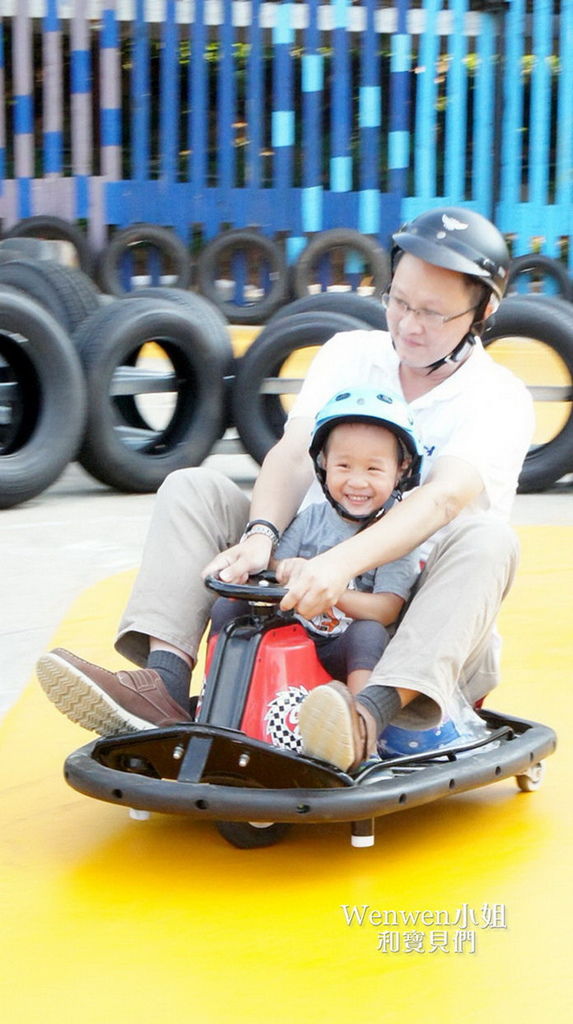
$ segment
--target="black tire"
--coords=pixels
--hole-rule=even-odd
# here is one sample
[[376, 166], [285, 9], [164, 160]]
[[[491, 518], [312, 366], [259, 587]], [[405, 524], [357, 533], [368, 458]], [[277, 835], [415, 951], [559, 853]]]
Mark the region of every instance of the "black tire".
[[502, 339], [527, 339], [541, 342], [553, 349], [563, 363], [569, 377], [568, 394], [562, 400], [568, 402], [569, 408], [567, 419], [556, 435], [545, 443], [532, 446], [526, 457], [519, 481], [519, 491], [523, 493], [542, 491], [550, 487], [560, 478], [573, 470], [573, 310], [569, 313], [563, 300], [544, 299], [536, 296], [521, 296], [504, 299], [496, 313], [488, 320], [483, 336], [483, 342], [486, 347]]
[[390, 262], [388, 254], [373, 237], [362, 234], [354, 229], [341, 228], [324, 231], [313, 237], [294, 263], [294, 291], [299, 298], [310, 294], [310, 289], [316, 282], [316, 268], [319, 261], [334, 250], [338, 249], [359, 253], [364, 260], [372, 282], [373, 296], [381, 296], [388, 284], [390, 277]]
[[[287, 268], [282, 252], [273, 240], [255, 230], [234, 229], [222, 233], [207, 244], [199, 255], [197, 263], [197, 285], [200, 292], [220, 309], [228, 321], [238, 324], [259, 324], [264, 322], [285, 302], [287, 295]], [[263, 296], [252, 301], [228, 301], [222, 295], [218, 283], [222, 270], [238, 254], [255, 257], [257, 272], [267, 271]], [[227, 274], [233, 272], [227, 268]]]
[[131, 287], [134, 275], [132, 268], [129, 272], [129, 278], [125, 283], [122, 279], [122, 261], [135, 255], [143, 259], [146, 271], [148, 266], [147, 255], [151, 252], [159, 255], [162, 271], [174, 278], [174, 287], [185, 288], [191, 283], [191, 263], [189, 251], [174, 230], [160, 226], [140, 223], [116, 231], [99, 257], [97, 273], [98, 281], [102, 290], [117, 297], [135, 289]]
[[[223, 409], [222, 357], [204, 330], [191, 321], [185, 310], [171, 304], [142, 299], [137, 302], [116, 302], [101, 309], [82, 325], [76, 337], [85, 374], [88, 398], [88, 413], [86, 435], [78, 456], [80, 463], [96, 478], [121, 491], [154, 492], [171, 471], [202, 463], [220, 433]], [[173, 408], [162, 416], [163, 422], [151, 428], [147, 412], [133, 423], [134, 396], [160, 392], [173, 393]], [[172, 366], [167, 374], [164, 367], [147, 370], [136, 366], [138, 356], [149, 341], [159, 345]]]
[[568, 300], [572, 298], [573, 286], [566, 267], [562, 262], [542, 254], [529, 253], [515, 258], [511, 260], [509, 267], [506, 291], [508, 296], [517, 289], [512, 289], [512, 285], [516, 285], [518, 278], [529, 274], [533, 275], [539, 281], [549, 278], [557, 284], [560, 296]]
[[244, 446], [253, 459], [261, 463], [268, 451], [282, 435], [286, 416], [280, 398], [288, 389], [281, 391], [281, 383], [276, 383], [277, 392], [264, 394], [263, 387], [272, 387], [284, 363], [293, 352], [299, 349], [323, 344], [338, 331], [365, 330], [364, 322], [338, 313], [318, 312], [299, 314], [272, 322], [261, 332], [239, 362], [233, 394], [233, 418]]
[[53, 483], [76, 454], [83, 432], [86, 408], [84, 379], [78, 357], [69, 338], [60, 325], [38, 304], [14, 290], [8, 289], [0, 293], [0, 508], [6, 509], [34, 497]]
[[254, 824], [247, 822], [216, 821], [215, 824], [218, 831], [225, 840], [235, 847], [241, 849], [251, 849], [268, 847], [279, 843], [289, 831], [291, 827], [290, 823], [276, 823]]
[[124, 299], [131, 300], [143, 298], [173, 303], [187, 309], [193, 314], [193, 318], [208, 332], [210, 339], [220, 350], [222, 355], [231, 359], [233, 352], [228, 322], [217, 307], [206, 298], [193, 292], [176, 287], [149, 286], [137, 289], [122, 296]]
[[323, 311], [333, 312], [351, 316], [360, 320], [371, 328], [386, 331], [387, 327], [386, 313], [380, 302], [374, 299], [351, 292], [342, 293], [336, 292], [323, 292], [315, 295], [309, 295], [295, 300], [282, 307], [272, 318], [272, 322], [284, 317], [300, 313]]
[[232, 423], [232, 388], [237, 370], [237, 360], [233, 353], [233, 348], [227, 320], [216, 306], [206, 298], [188, 290], [158, 286], [141, 288], [124, 295], [124, 299], [148, 298], [175, 303], [188, 309], [193, 320], [208, 333], [209, 339], [220, 351], [223, 362], [223, 377], [225, 393], [225, 413], [221, 431], [221, 435]]
[[100, 306], [99, 293], [90, 278], [81, 271], [66, 267], [50, 260], [37, 260], [29, 258], [19, 258], [15, 255], [12, 260], [0, 263], [0, 286], [7, 285], [18, 289], [31, 297], [49, 311], [68, 333], [72, 334], [86, 318]]
[[94, 268], [94, 256], [90, 245], [83, 231], [74, 224], [58, 217], [38, 215], [23, 219], [16, 224], [5, 234], [6, 238], [24, 237], [66, 241], [72, 244], [76, 251], [80, 268], [86, 275], [92, 275]]
[[0, 253], [5, 260], [6, 258], [13, 259], [22, 258], [37, 259], [48, 259], [58, 261], [54, 251], [52, 240], [24, 237], [15, 237], [13, 238], [5, 238], [0, 241]]

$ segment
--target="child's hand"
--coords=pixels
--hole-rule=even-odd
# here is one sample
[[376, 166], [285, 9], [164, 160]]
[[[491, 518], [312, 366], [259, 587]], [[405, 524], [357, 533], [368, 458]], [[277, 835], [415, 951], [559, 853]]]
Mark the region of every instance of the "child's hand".
[[278, 561], [272, 566], [278, 582], [282, 585], [288, 584], [292, 574], [296, 573], [297, 569], [306, 563], [307, 559], [300, 557], [291, 557]]

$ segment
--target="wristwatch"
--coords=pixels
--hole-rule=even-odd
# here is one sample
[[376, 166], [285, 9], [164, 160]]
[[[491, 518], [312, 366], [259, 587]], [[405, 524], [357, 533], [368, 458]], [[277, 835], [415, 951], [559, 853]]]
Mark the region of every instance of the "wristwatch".
[[261, 534], [269, 538], [272, 542], [272, 550], [277, 546], [280, 536], [279, 532], [276, 526], [267, 520], [261, 519], [256, 519], [248, 522], [241, 538], [241, 543], [249, 537], [255, 534]]

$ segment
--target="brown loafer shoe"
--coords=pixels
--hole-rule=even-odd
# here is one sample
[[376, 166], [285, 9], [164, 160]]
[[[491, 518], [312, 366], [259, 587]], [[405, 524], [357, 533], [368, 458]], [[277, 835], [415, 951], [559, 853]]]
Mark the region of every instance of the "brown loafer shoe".
[[302, 739], [304, 753], [311, 757], [326, 761], [345, 771], [355, 771], [368, 756], [375, 745], [375, 737], [369, 735], [367, 721], [346, 685], [337, 681], [314, 688], [301, 704], [299, 712], [299, 728]]
[[105, 736], [137, 731], [192, 721], [191, 717], [169, 694], [159, 674], [154, 670], [146, 669], [111, 672], [90, 663], [63, 649], [56, 649], [38, 659], [37, 676], [46, 694], [59, 710], [80, 726]]

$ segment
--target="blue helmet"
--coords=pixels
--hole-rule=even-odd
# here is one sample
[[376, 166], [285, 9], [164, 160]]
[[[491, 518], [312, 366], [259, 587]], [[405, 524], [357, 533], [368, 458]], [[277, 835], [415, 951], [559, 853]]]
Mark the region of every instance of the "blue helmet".
[[386, 427], [396, 436], [405, 460], [408, 464], [396, 487], [393, 499], [401, 497], [401, 493], [419, 484], [422, 459], [422, 449], [415, 431], [413, 419], [406, 402], [397, 394], [372, 388], [350, 388], [335, 394], [317, 414], [309, 451], [314, 464], [317, 477], [329, 501], [334, 504], [326, 486], [326, 473], [320, 456], [331, 430], [342, 423], [355, 422], [364, 422]]

